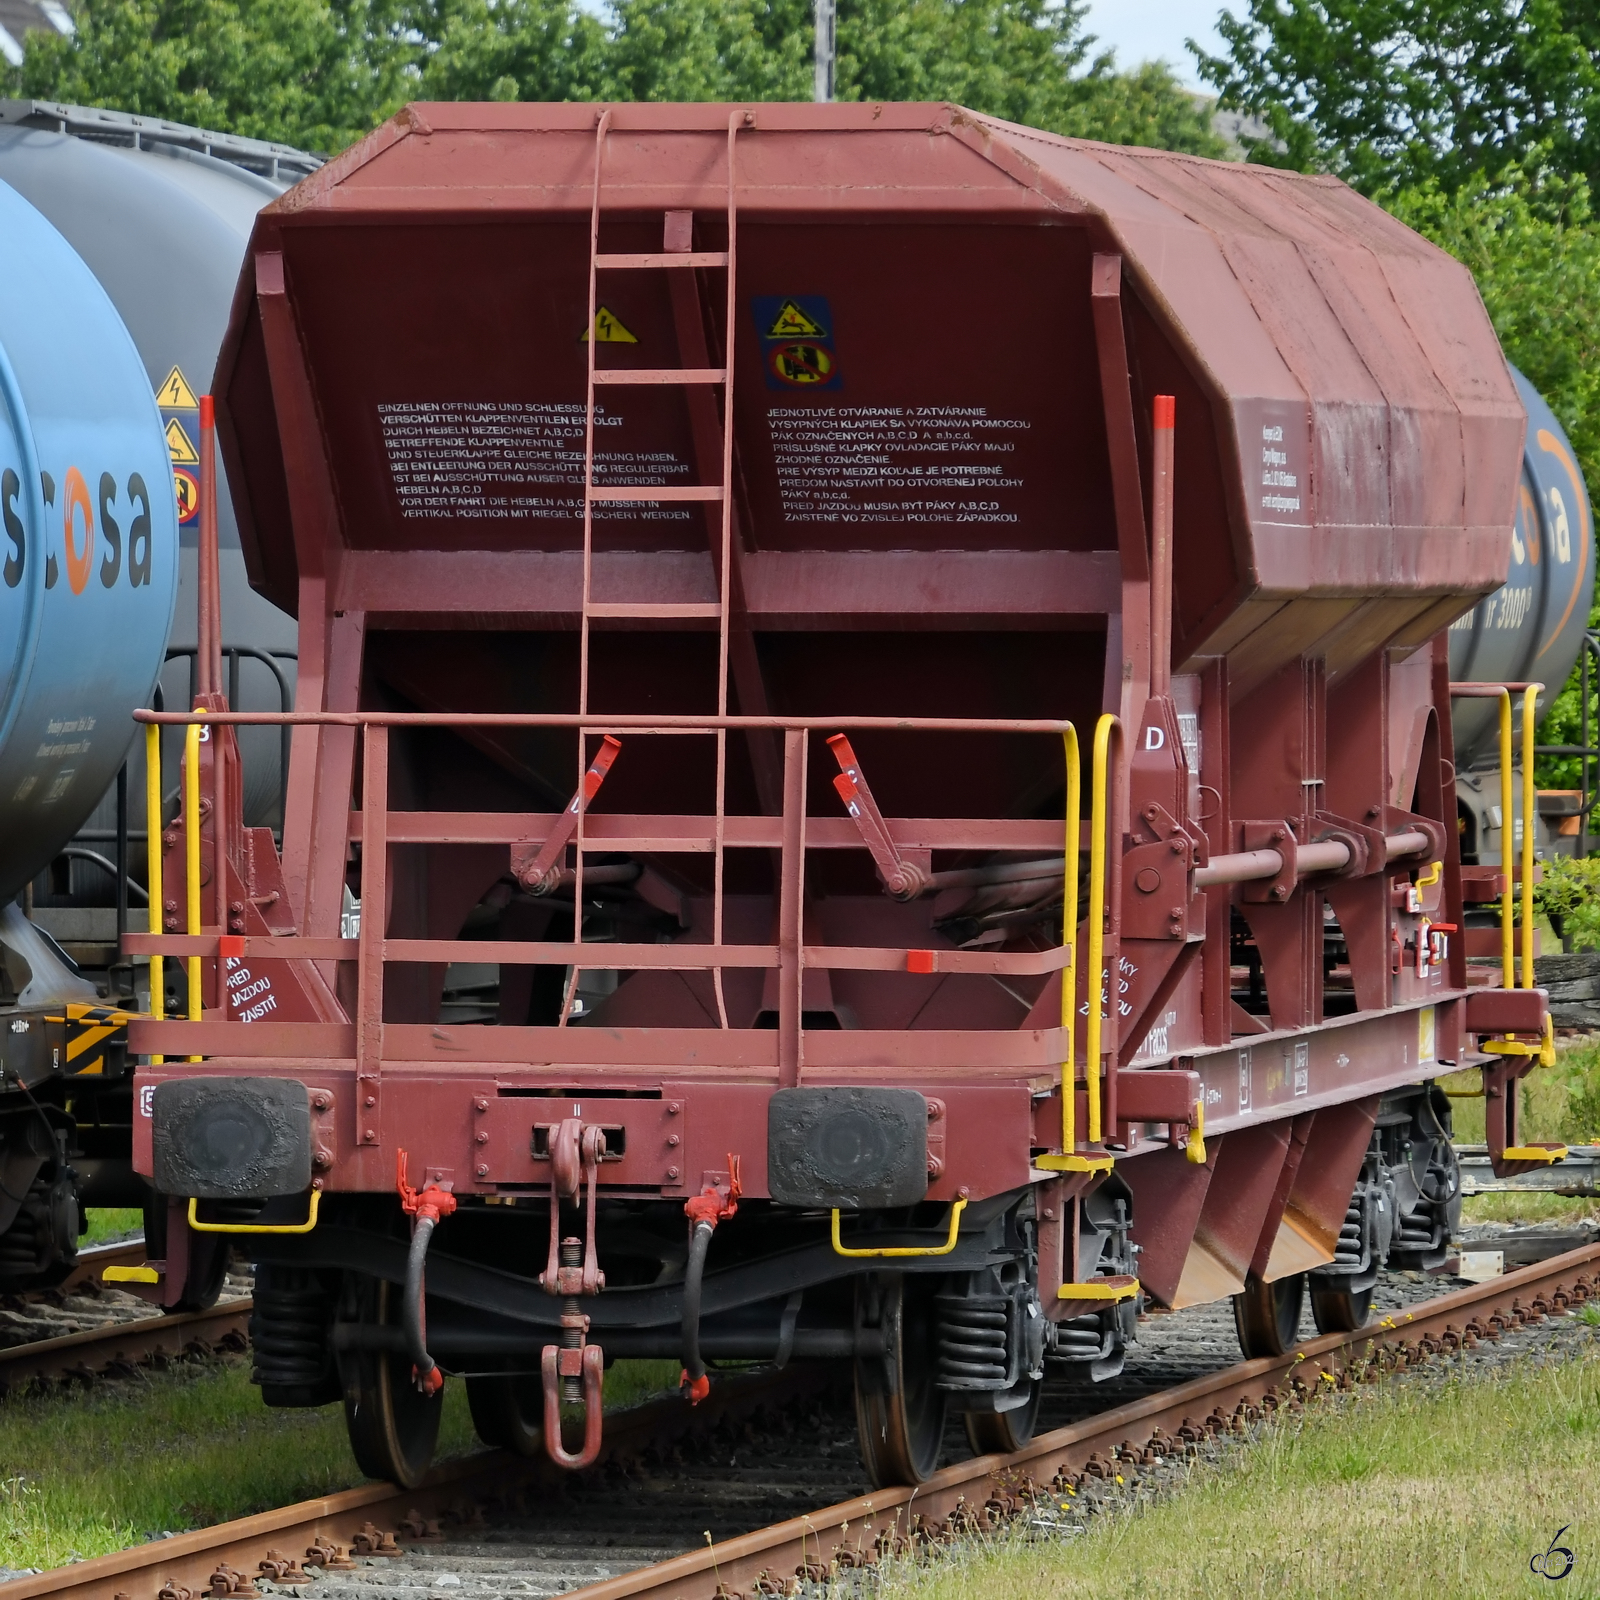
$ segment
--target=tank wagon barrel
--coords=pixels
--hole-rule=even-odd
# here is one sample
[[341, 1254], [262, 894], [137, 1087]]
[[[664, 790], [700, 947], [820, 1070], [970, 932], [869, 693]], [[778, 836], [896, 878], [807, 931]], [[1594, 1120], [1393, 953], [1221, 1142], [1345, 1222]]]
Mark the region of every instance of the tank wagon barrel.
[[19, 891], [69, 840], [119, 770], [131, 735], [130, 713], [147, 700], [161, 666], [177, 585], [177, 521], [159, 415], [132, 341], [110, 301], [68, 242], [18, 191], [0, 182], [0, 222], [8, 244], [0, 268], [0, 651], [0, 1139], [0, 1290], [65, 1276], [80, 1232], [80, 1184], [89, 1189], [99, 1149], [81, 1150], [71, 1100], [91, 1123], [112, 1103], [123, 1055], [115, 1036], [126, 1016], [102, 997], [15, 901]]
[[[1538, 709], [1542, 716], [1573, 670], [1588, 622], [1595, 588], [1594, 527], [1587, 487], [1569, 439], [1546, 403], [1521, 372], [1511, 371], [1528, 416], [1506, 584], [1452, 624], [1448, 634], [1452, 676], [1539, 680], [1544, 687]], [[1492, 754], [1496, 725], [1492, 708], [1458, 705], [1453, 718], [1457, 764], [1464, 768]]]
[[[0, 180], [10, 248], [0, 278], [0, 334], [12, 380], [4, 400], [2, 586], [7, 661], [0, 673], [0, 871], [7, 906], [0, 918], [0, 1165], [7, 1172], [0, 1201], [0, 1288], [19, 1289], [57, 1282], [70, 1270], [86, 1206], [141, 1205], [149, 1190], [130, 1168], [134, 1100], [124, 1023], [145, 1001], [143, 974], [118, 963], [117, 939], [146, 874], [146, 829], [131, 826], [129, 798], [144, 790], [143, 743], [130, 746], [133, 706], [192, 703], [181, 664], [192, 607], [173, 603], [193, 586], [199, 392], [213, 367], [250, 228], [258, 208], [322, 162], [297, 151], [110, 110], [31, 101], [0, 101]], [[221, 510], [233, 704], [290, 706], [294, 621], [250, 592], [227, 504]], [[254, 819], [278, 806], [280, 734], [245, 734], [250, 764], [243, 802]]]
[[[258, 1382], [272, 1405], [347, 1398], [352, 1442], [367, 1469], [410, 1483], [428, 1462], [447, 1376], [462, 1371], [483, 1437], [579, 1467], [595, 1456], [605, 1352], [681, 1356], [690, 1400], [706, 1392], [706, 1358], [851, 1360], [864, 1461], [878, 1483], [925, 1478], [953, 1410], [977, 1451], [1026, 1441], [1050, 1373], [1115, 1374], [1142, 1307], [1231, 1297], [1246, 1352], [1281, 1350], [1309, 1293], [1320, 1326], [1359, 1326], [1380, 1265], [1438, 1266], [1460, 1212], [1442, 1071], [1481, 1069], [1497, 1171], [1560, 1156], [1517, 1139], [1515, 1081], [1547, 1046], [1543, 992], [1469, 982], [1453, 795], [1448, 625], [1505, 582], [1526, 414], [1466, 270], [1334, 180], [1068, 141], [945, 106], [414, 106], [260, 215], [215, 380], [219, 437], [252, 583], [298, 617], [300, 675], [293, 715], [150, 713], [149, 723], [206, 722], [184, 813], [168, 832], [158, 926], [125, 948], [197, 964], [201, 1015], [141, 1022], [136, 1164], [171, 1201], [156, 1300], [181, 1295], [193, 1241], [238, 1229], [257, 1255]], [[292, 751], [282, 853], [238, 816], [234, 727], [289, 726]], [[587, 1406], [582, 1442], [558, 1436], [562, 1400]], [[192, 863], [215, 875], [184, 918]]]

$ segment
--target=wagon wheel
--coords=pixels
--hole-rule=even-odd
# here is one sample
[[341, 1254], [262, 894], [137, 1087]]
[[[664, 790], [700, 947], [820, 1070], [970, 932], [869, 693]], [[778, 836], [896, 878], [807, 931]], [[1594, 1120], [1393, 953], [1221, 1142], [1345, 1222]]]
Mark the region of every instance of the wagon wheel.
[[1233, 1296], [1236, 1329], [1241, 1350], [1247, 1358], [1282, 1355], [1296, 1343], [1305, 1292], [1305, 1274], [1297, 1274], [1265, 1282], [1252, 1275], [1247, 1278], [1244, 1290]]
[[487, 1445], [507, 1449], [521, 1456], [533, 1456], [543, 1453], [543, 1391], [540, 1377], [531, 1375], [509, 1376], [467, 1376], [465, 1383], [473, 1426], [480, 1440]]
[[[231, 1240], [228, 1235], [188, 1230], [188, 1267], [180, 1298], [164, 1311], [172, 1315], [209, 1309], [219, 1298], [231, 1259]], [[147, 1258], [155, 1260], [166, 1259], [167, 1253], [168, 1196], [158, 1195], [142, 1209]]]
[[[433, 1455], [442, 1415], [442, 1390], [430, 1397], [419, 1393], [412, 1379], [412, 1361], [404, 1351], [353, 1349], [340, 1353], [340, 1375], [344, 1390], [347, 1432], [358, 1465], [369, 1477], [387, 1479], [404, 1488], [415, 1487], [425, 1473]], [[363, 1327], [400, 1327], [400, 1287], [379, 1279], [355, 1278], [356, 1321]]]
[[1001, 1413], [967, 1413], [964, 1419], [966, 1435], [971, 1449], [975, 1455], [1015, 1452], [1031, 1442], [1037, 1423], [1044, 1382], [1040, 1380], [1032, 1383], [1029, 1399], [1021, 1406]]
[[857, 1425], [863, 1463], [875, 1487], [916, 1484], [926, 1480], [937, 1467], [946, 1414], [946, 1395], [936, 1387], [937, 1370], [934, 1295], [939, 1280], [931, 1274], [881, 1274], [856, 1281], [856, 1327], [881, 1329], [883, 1355], [857, 1356], [854, 1366]]
[[1354, 1290], [1348, 1287], [1320, 1287], [1314, 1282], [1311, 1291], [1311, 1306], [1315, 1325], [1319, 1333], [1358, 1331], [1370, 1321], [1375, 1284], [1369, 1284], [1364, 1289]]

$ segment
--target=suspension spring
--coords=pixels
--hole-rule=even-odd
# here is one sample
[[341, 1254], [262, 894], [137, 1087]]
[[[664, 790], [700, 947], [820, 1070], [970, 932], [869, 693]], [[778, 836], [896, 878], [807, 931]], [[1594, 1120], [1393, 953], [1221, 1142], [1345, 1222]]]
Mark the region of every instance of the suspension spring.
[[329, 1326], [330, 1297], [325, 1287], [309, 1271], [262, 1263], [257, 1268], [253, 1308], [249, 1326], [253, 1358], [252, 1382], [271, 1388], [294, 1388], [318, 1385], [330, 1371]]
[[1007, 1387], [1009, 1304], [1003, 1296], [937, 1296], [936, 1303], [938, 1322], [938, 1383], [942, 1388], [987, 1389]]
[[1364, 1232], [1362, 1207], [1358, 1196], [1350, 1204], [1335, 1247], [1334, 1262], [1338, 1264], [1358, 1264], [1362, 1259], [1364, 1247]]

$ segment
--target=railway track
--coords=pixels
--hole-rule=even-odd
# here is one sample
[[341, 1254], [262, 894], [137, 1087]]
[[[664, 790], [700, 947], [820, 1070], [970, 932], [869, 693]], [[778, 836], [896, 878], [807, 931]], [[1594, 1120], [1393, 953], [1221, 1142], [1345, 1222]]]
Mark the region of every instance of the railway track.
[[140, 1236], [81, 1250], [72, 1269], [58, 1287], [62, 1290], [70, 1290], [88, 1282], [98, 1282], [105, 1268], [113, 1266], [140, 1265], [146, 1260], [144, 1237]]
[[235, 1339], [243, 1349], [253, 1302], [247, 1297], [222, 1301], [205, 1311], [172, 1315], [160, 1315], [110, 1323], [71, 1334], [0, 1349], [0, 1396], [30, 1382], [46, 1379], [79, 1378], [87, 1380], [111, 1371], [123, 1370], [159, 1356], [177, 1356], [198, 1346], [215, 1348]]
[[1349, 1385], [1365, 1369], [1414, 1364], [1432, 1353], [1499, 1337], [1600, 1295], [1600, 1242], [1494, 1279], [1428, 1300], [1424, 1283], [1386, 1284], [1384, 1315], [1366, 1330], [1306, 1339], [1286, 1356], [1229, 1364], [1225, 1354], [1232, 1335], [1225, 1307], [1153, 1318], [1140, 1332], [1147, 1359], [1107, 1386], [1061, 1387], [1050, 1399], [1049, 1428], [1019, 1453], [953, 1462], [918, 1489], [867, 1490], [857, 1463], [848, 1397], [818, 1368], [728, 1377], [696, 1413], [673, 1397], [610, 1418], [606, 1459], [581, 1479], [557, 1473], [546, 1464], [489, 1453], [450, 1463], [415, 1492], [374, 1484], [10, 1582], [3, 1600], [49, 1595], [76, 1600], [154, 1600], [278, 1590], [314, 1581], [317, 1600], [351, 1600], [450, 1592], [463, 1600], [502, 1594], [569, 1595], [571, 1600], [698, 1600], [794, 1592], [801, 1580], [1026, 1512], [1034, 1491], [1115, 1475], [1119, 1464], [1192, 1450], [1214, 1433], [1237, 1430], [1321, 1384]]
[[[66, 1378], [87, 1379], [125, 1369], [159, 1356], [174, 1356], [197, 1347], [214, 1348], [245, 1340], [252, 1301], [235, 1293], [207, 1311], [173, 1316], [148, 1314], [148, 1307], [132, 1295], [101, 1287], [100, 1276], [107, 1267], [142, 1264], [146, 1256], [142, 1237], [82, 1251], [71, 1273], [58, 1286], [10, 1297], [0, 1311], [0, 1340], [14, 1340], [0, 1346], [0, 1397], [33, 1381]], [[65, 1331], [29, 1338], [28, 1334], [60, 1327]]]

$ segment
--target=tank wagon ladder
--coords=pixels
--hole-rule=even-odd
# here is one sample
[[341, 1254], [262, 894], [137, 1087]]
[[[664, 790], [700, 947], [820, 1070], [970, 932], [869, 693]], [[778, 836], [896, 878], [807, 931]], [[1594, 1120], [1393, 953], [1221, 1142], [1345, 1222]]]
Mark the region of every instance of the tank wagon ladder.
[[[693, 251], [691, 212], [668, 212], [662, 252], [604, 253], [599, 249], [604, 157], [613, 112], [607, 107], [596, 124], [589, 248], [582, 577], [579, 678], [579, 714], [589, 713], [590, 628], [595, 620], [715, 620], [719, 628], [716, 716], [727, 716], [730, 643], [734, 419], [732, 384], [736, 305], [736, 142], [739, 129], [754, 119], [748, 110], [730, 113], [727, 130], [726, 251]], [[598, 485], [595, 480], [596, 388], [614, 386], [722, 387], [721, 483], [668, 486]], [[665, 500], [720, 504], [720, 526], [716, 547], [719, 598], [714, 602], [596, 601], [593, 590], [593, 537], [595, 504]], [[598, 281], [600, 271], [687, 271], [721, 267], [727, 269], [723, 367], [606, 369], [598, 366]], [[714, 730], [716, 759], [714, 839], [713, 945], [722, 945], [726, 827], [726, 727]], [[574, 875], [575, 906], [583, 903], [585, 797], [577, 802]], [[721, 966], [711, 969], [719, 1028], [729, 1027]], [[581, 968], [574, 958], [561, 1007], [560, 1026], [568, 1023]], [[577, 769], [581, 774], [589, 767], [588, 730], [578, 729]], [[582, 917], [574, 918], [573, 944], [582, 943]]]

